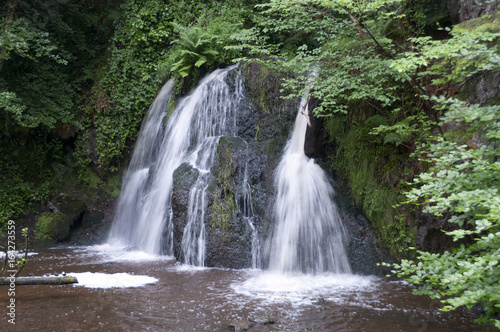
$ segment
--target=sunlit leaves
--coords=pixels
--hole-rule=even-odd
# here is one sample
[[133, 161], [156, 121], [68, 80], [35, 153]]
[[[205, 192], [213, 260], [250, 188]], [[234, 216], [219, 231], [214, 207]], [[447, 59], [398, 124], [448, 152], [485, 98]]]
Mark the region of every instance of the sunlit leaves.
[[170, 71], [182, 77], [188, 76], [192, 67], [192, 66], [199, 67], [210, 61], [220, 53], [213, 49], [212, 48], [212, 41], [217, 37], [206, 32], [198, 26], [189, 27], [185, 27], [177, 23], [173, 23], [174, 27], [179, 33], [179, 37], [172, 42], [176, 45], [174, 51], [171, 56], [173, 60]]
[[494, 70], [500, 68], [500, 56], [495, 48], [488, 47], [487, 43], [500, 38], [500, 33], [482, 32], [470, 32], [466, 31], [456, 32], [451, 31], [453, 38], [444, 41], [438, 40], [433, 40], [428, 36], [408, 39], [416, 46], [416, 50], [406, 52], [400, 55], [391, 65], [397, 72], [413, 74], [420, 69], [426, 69], [421, 71], [420, 75], [439, 75], [434, 82], [435, 84], [453, 82], [453, 83], [471, 76], [480, 71]]
[[442, 310], [453, 310], [461, 306], [471, 307], [479, 302], [487, 314], [480, 320], [490, 322], [497, 326], [500, 300], [500, 270], [498, 264], [500, 260], [500, 164], [499, 128], [497, 123], [500, 118], [500, 105], [488, 106], [470, 105], [465, 102], [452, 98], [435, 98], [438, 108], [448, 109], [442, 119], [442, 125], [451, 124], [465, 126], [476, 135], [476, 143], [463, 144], [459, 141], [429, 138], [415, 154], [430, 164], [429, 172], [421, 173], [414, 181], [414, 188], [407, 193], [408, 202], [423, 205], [424, 211], [439, 216], [448, 215], [448, 221], [459, 226], [456, 230], [447, 232], [456, 241], [467, 239], [469, 244], [462, 244], [452, 252], [446, 252], [442, 254], [432, 254], [420, 251], [416, 262], [406, 261], [394, 265], [394, 273], [419, 286], [415, 292], [440, 299], [445, 305]]

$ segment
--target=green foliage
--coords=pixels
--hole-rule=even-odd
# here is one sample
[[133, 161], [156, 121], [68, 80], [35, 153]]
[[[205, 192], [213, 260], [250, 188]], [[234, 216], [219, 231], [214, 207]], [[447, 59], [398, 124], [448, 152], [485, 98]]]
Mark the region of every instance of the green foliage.
[[[330, 115], [337, 112], [346, 113], [350, 104], [370, 99], [375, 106], [381, 108], [391, 107], [402, 87], [391, 83], [396, 79], [406, 81], [389, 65], [395, 50], [389, 39], [379, 33], [379, 29], [376, 22], [370, 19], [374, 7], [383, 6], [380, 10], [382, 21], [387, 17], [393, 16], [394, 12], [391, 6], [398, 1], [366, 1], [362, 3], [347, 1], [273, 1], [260, 7], [265, 8], [264, 14], [266, 19], [261, 19], [258, 26], [234, 35], [240, 42], [239, 48], [250, 56], [273, 56], [269, 65], [284, 71], [293, 71], [296, 76], [285, 81], [284, 87], [293, 88], [296, 93], [289, 94], [289, 99], [309, 94], [319, 100], [319, 106], [314, 111], [316, 115]], [[361, 29], [365, 28], [367, 32], [360, 35], [356, 25]], [[348, 15], [352, 16], [356, 23], [352, 23]]]
[[191, 82], [196, 82], [204, 74], [212, 70], [217, 66], [224, 66], [232, 62], [233, 59], [237, 57], [239, 51], [234, 51], [232, 46], [235, 42], [232, 37], [235, 32], [240, 30], [245, 24], [245, 22], [251, 14], [250, 4], [247, 2], [234, 1], [233, 5], [228, 2], [215, 3], [205, 9], [203, 14], [197, 19], [195, 23], [185, 26], [176, 22], [171, 22], [178, 37], [171, 43], [175, 46], [169, 51], [165, 62], [163, 62], [158, 66], [161, 76], [166, 78], [172, 74], [177, 77], [181, 77], [183, 83], [189, 74]]
[[77, 144], [78, 164], [85, 168], [92, 163], [104, 170], [115, 172], [119, 169], [124, 158], [130, 151], [130, 147], [137, 136], [141, 121], [162, 82], [174, 73], [181, 77], [192, 71], [189, 84], [194, 84], [202, 75], [215, 66], [230, 62], [231, 53], [223, 48], [229, 40], [228, 33], [245, 20], [248, 11], [246, 2], [235, 1], [231, 7], [226, 3], [221, 4], [208, 1], [199, 1], [183, 0], [179, 1], [157, 0], [152, 1], [130, 0], [123, 3], [121, 7], [121, 14], [115, 22], [115, 32], [112, 43], [108, 49], [109, 55], [108, 65], [104, 69], [100, 78], [94, 85], [88, 101], [82, 106], [83, 118], [83, 130]]
[[0, 134], [1, 151], [0, 166], [0, 226], [9, 219], [35, 212], [36, 208], [47, 203], [55, 186], [56, 180], [50, 166], [53, 161], [61, 162], [63, 144], [60, 137], [68, 138], [79, 125], [79, 116], [75, 96], [88, 86], [92, 79], [93, 68], [103, 53], [103, 39], [106, 11], [104, 6], [87, 2], [51, 0], [47, 1], [25, 0], [15, 0], [16, 7], [11, 16], [6, 16], [7, 1], [0, 5], [0, 84], [0, 126], [3, 130]]
[[500, 58], [498, 54], [498, 49], [490, 47], [484, 42], [490, 42], [500, 37], [500, 33], [463, 31], [459, 32], [451, 31], [453, 38], [445, 41], [433, 40], [429, 37], [410, 38], [410, 41], [420, 48], [418, 53], [414, 51], [406, 52], [392, 63], [392, 67], [399, 72], [413, 73], [422, 67], [428, 67], [419, 75], [435, 75], [438, 77], [434, 80], [433, 84], [456, 83], [481, 71], [492, 70], [500, 66]]
[[8, 25], [8, 29], [4, 29], [0, 37], [0, 44], [2, 47], [2, 51], [0, 54], [0, 59], [3, 61], [11, 59], [14, 56], [18, 56], [35, 61], [42, 57], [47, 56], [60, 63], [65, 64], [68, 62], [60, 57], [56, 52], [58, 48], [50, 38], [50, 34], [46, 31], [41, 30], [33, 27], [33, 22], [27, 18], [19, 18], [6, 23], [5, 19], [5, 15], [2, 15], [0, 22], [0, 26]]
[[211, 49], [211, 44], [216, 37], [204, 31], [199, 26], [184, 27], [174, 22], [173, 24], [175, 28], [179, 33], [179, 38], [174, 40], [173, 43], [177, 45], [174, 52], [172, 55], [172, 62], [170, 71], [184, 78], [184, 77], [188, 76], [193, 66], [198, 68], [207, 63], [212, 62], [215, 57], [219, 54], [216, 50]]
[[[500, 311], [499, 283], [500, 275], [498, 268], [500, 257], [500, 223], [499, 207], [500, 199], [500, 164], [498, 160], [500, 153], [500, 127], [498, 123], [500, 116], [500, 105], [488, 106], [472, 105], [454, 98], [432, 96], [431, 100], [435, 103], [434, 107], [444, 113], [440, 125], [446, 127], [462, 126], [470, 134], [464, 137], [470, 137], [469, 142], [464, 142], [462, 137], [447, 137], [451, 140], [431, 136], [423, 140], [415, 153], [416, 157], [429, 164], [429, 170], [418, 175], [414, 180], [414, 188], [407, 192], [407, 203], [417, 204], [423, 206], [423, 211], [438, 216], [448, 215], [448, 221], [458, 226], [456, 230], [447, 233], [457, 241], [465, 238], [469, 239], [470, 244], [463, 244], [451, 252], [436, 254], [418, 251], [417, 261], [405, 261], [394, 265], [394, 273], [419, 286], [416, 292], [440, 299], [445, 305], [442, 310], [453, 310], [461, 306], [471, 307], [477, 303], [482, 305], [486, 313], [479, 321], [488, 321], [500, 328], [500, 322], [497, 318]], [[450, 53], [442, 53], [436, 49], [441, 47], [427, 42], [422, 46], [421, 59], [439, 59], [438, 64], [433, 65], [430, 71], [433, 75], [440, 74], [440, 80], [455, 80], [469, 76], [478, 72], [498, 67], [498, 52], [477, 42], [481, 40], [488, 42], [500, 36], [494, 35], [464, 33], [455, 36], [447, 43]], [[449, 72], [443, 69], [450, 65], [456, 68]], [[471, 35], [477, 36], [478, 40], [471, 41]], [[471, 55], [470, 47], [478, 51]]]
[[[34, 128], [42, 126], [50, 130], [63, 123], [77, 125], [75, 118], [74, 100], [76, 93], [76, 81], [85, 82], [77, 75], [84, 71], [88, 71], [101, 45], [96, 32], [102, 28], [96, 17], [95, 7], [89, 4], [77, 4], [73, 1], [53, 1], [17, 0], [14, 15], [5, 24], [0, 36], [1, 49], [0, 54], [0, 92], [9, 96], [0, 106], [7, 111], [0, 120], [7, 130], [12, 126], [17, 126]], [[1, 17], [6, 18], [0, 9]]]
[[47, 203], [51, 192], [54, 186], [54, 179], [47, 160], [58, 160], [61, 156], [53, 151], [60, 149], [60, 141], [47, 135], [41, 131], [34, 130], [30, 137], [26, 137], [18, 140], [2, 138], [0, 142], [0, 227], [4, 227], [9, 219], [12, 219], [31, 212], [34, 206]]
[[463, 244], [451, 252], [435, 254], [419, 251], [417, 261], [404, 261], [400, 264], [395, 264], [393, 272], [420, 286], [415, 292], [440, 299], [446, 304], [442, 310], [453, 310], [461, 306], [471, 307], [477, 303], [482, 304], [486, 314], [480, 321], [488, 321], [500, 328], [500, 322], [497, 318], [500, 311], [500, 287], [498, 281], [500, 277], [498, 266], [500, 259], [500, 161], [500, 128], [497, 120], [500, 118], [500, 106], [487, 106], [471, 105], [456, 99], [434, 98], [440, 107], [446, 106], [449, 110], [442, 118], [442, 125], [460, 124], [475, 133], [475, 139], [465, 143], [458, 141], [446, 141], [441, 138], [431, 138], [423, 143], [415, 153], [431, 165], [429, 171], [418, 175], [414, 181], [414, 188], [407, 192], [408, 203], [421, 204], [425, 212], [440, 216], [446, 214], [451, 216], [448, 221], [457, 225], [457, 229], [446, 233], [457, 241], [466, 237], [471, 244]]
[[[259, 7], [263, 15], [254, 27], [234, 34], [241, 44], [236, 48], [246, 53], [246, 59], [257, 57], [271, 69], [295, 73], [294, 77], [285, 81], [283, 87], [296, 90], [287, 97], [294, 98], [309, 94], [320, 102], [314, 114], [329, 117], [327, 131], [338, 147], [332, 158], [333, 164], [350, 186], [353, 198], [374, 223], [380, 238], [398, 258], [413, 256], [407, 250], [414, 245], [416, 227], [411, 206], [401, 203], [414, 203], [424, 211], [447, 219], [458, 228], [448, 234], [458, 240], [465, 238], [469, 241], [450, 253], [434, 254], [417, 251], [418, 261], [405, 260], [395, 266], [397, 273], [419, 286], [417, 293], [440, 298], [446, 303], [445, 310], [452, 310], [463, 305], [470, 307], [476, 303], [482, 304], [486, 312], [486, 319], [498, 326], [499, 244], [498, 212], [500, 180], [498, 157], [499, 106], [470, 105], [453, 97], [456, 91], [452, 84], [461, 83], [472, 76], [500, 68], [497, 15], [449, 29], [428, 29], [429, 23], [447, 21], [440, 15], [426, 19], [418, 7], [431, 2], [389, 1], [311, 1], [272, 1]], [[417, 34], [424, 31], [434, 31], [440, 34], [439, 40]]]
[[26, 108], [26, 106], [22, 104], [22, 101], [18, 98], [17, 97], [15, 93], [11, 92], [0, 92], [0, 108], [5, 110], [7, 112], [13, 114], [13, 115], [16, 119], [21, 117], [23, 112]]

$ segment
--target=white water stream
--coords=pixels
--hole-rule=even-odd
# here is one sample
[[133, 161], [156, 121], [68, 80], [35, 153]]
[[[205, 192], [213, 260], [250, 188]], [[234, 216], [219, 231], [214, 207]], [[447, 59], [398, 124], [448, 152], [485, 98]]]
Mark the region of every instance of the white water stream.
[[172, 90], [172, 83], [167, 83], [151, 107], [140, 133], [140, 137], [135, 148], [131, 164], [123, 182], [123, 186], [109, 238], [109, 242], [116, 245], [124, 244], [151, 254], [173, 255], [173, 232], [171, 202], [173, 183], [173, 173], [182, 163], [186, 162], [199, 171], [199, 176], [189, 195], [189, 218], [182, 241], [182, 258], [185, 263], [200, 266], [204, 265], [205, 236], [204, 211], [206, 204], [205, 190], [207, 186], [210, 168], [213, 164], [219, 137], [223, 135], [228, 136], [235, 136], [237, 132], [236, 123], [236, 114], [242, 94], [241, 79], [235, 79], [234, 86], [230, 86], [226, 77], [236, 66], [221, 70], [217, 70], [204, 79], [190, 95], [180, 101], [166, 122], [167, 112], [166, 106]]
[[277, 190], [275, 206], [275, 213], [276, 227], [273, 237], [270, 255], [270, 270], [285, 273], [301, 272], [314, 274], [327, 272], [340, 273], [350, 273], [351, 269], [344, 248], [344, 239], [345, 233], [340, 216], [332, 199], [333, 190], [326, 175], [319, 165], [305, 155], [304, 150], [305, 137], [308, 124], [308, 100], [304, 98], [301, 102], [292, 134], [287, 144], [282, 158], [276, 170], [275, 183]]

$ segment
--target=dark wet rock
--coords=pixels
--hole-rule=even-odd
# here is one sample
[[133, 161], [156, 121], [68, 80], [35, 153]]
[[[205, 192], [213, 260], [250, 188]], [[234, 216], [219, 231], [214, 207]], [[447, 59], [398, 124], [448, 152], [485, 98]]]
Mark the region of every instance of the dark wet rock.
[[86, 228], [99, 224], [104, 218], [104, 213], [100, 211], [92, 210], [90, 211], [86, 211], [83, 216], [82, 219], [81, 226], [85, 228]]
[[233, 331], [246, 331], [256, 324], [254, 324], [248, 320], [242, 319], [241, 320], [235, 321], [229, 324], [229, 329]]
[[58, 211], [68, 216], [68, 221], [70, 225], [74, 225], [81, 217], [87, 208], [85, 203], [83, 200], [67, 195], [59, 195], [50, 203], [58, 209]]
[[177, 259], [180, 259], [181, 255], [181, 243], [184, 229], [187, 223], [188, 210], [189, 194], [191, 188], [196, 181], [200, 172], [187, 163], [183, 163], [174, 171], [173, 178], [172, 208], [173, 214], [173, 248], [174, 254]]
[[466, 237], [460, 241], [453, 241], [453, 237], [445, 234], [448, 232], [458, 229], [458, 226], [447, 221], [448, 218], [435, 216], [431, 214], [419, 212], [418, 217], [419, 222], [417, 226], [416, 243], [416, 248], [420, 250], [427, 251], [433, 253], [442, 253], [458, 246], [463, 243], [464, 244], [470, 242], [470, 238]]
[[206, 227], [206, 254], [205, 265], [211, 267], [244, 268], [252, 267], [252, 226], [256, 228], [261, 237], [265, 238], [273, 221], [272, 215], [267, 212], [271, 210], [274, 195], [273, 174], [286, 142], [286, 136], [282, 135], [276, 138], [261, 142], [247, 141], [240, 137], [221, 137], [217, 150], [217, 161], [210, 171], [214, 177], [207, 191], [207, 211], [205, 215]]
[[261, 325], [274, 324], [275, 322], [276, 321], [272, 318], [266, 316], [254, 315], [255, 316], [251, 316], [247, 319], [251, 322], [256, 325]]
[[[275, 74], [256, 63], [249, 63], [244, 66], [243, 71], [243, 82], [246, 94], [249, 102], [252, 107], [253, 113], [239, 116], [238, 125], [242, 124], [244, 129], [246, 123], [253, 123], [248, 137], [256, 141], [270, 139], [282, 134], [284, 130], [288, 133], [289, 128], [293, 123], [295, 119], [299, 104], [299, 99], [283, 99], [282, 97], [290, 92], [281, 92], [281, 83], [284, 76]], [[245, 135], [239, 135], [246, 139]]]
[[351, 267], [353, 273], [365, 275], [378, 275], [382, 276], [388, 274], [388, 268], [377, 264], [381, 262], [393, 262], [394, 260], [390, 255], [386, 248], [378, 244], [375, 232], [371, 223], [362, 213], [359, 209], [354, 206], [348, 194], [346, 194], [344, 189], [333, 183], [335, 192], [334, 200], [338, 207], [347, 235], [347, 242], [345, 243], [346, 251]]
[[247, 163], [248, 145], [241, 137], [221, 137], [217, 150], [218, 154], [218, 159], [211, 171], [215, 177], [207, 193], [208, 206], [206, 216], [206, 228], [207, 236], [205, 265], [213, 267], [243, 268], [251, 266], [251, 230], [239, 205], [241, 188], [244, 182], [245, 170]]
[[479, 104], [483, 105], [491, 103], [496, 104], [500, 103], [500, 71], [492, 71], [475, 75], [467, 80], [464, 85], [462, 89], [462, 93], [471, 104]]
[[70, 231], [70, 237], [64, 242], [73, 245], [90, 245], [98, 243], [103, 243], [107, 240], [111, 226], [111, 223], [104, 221], [105, 215], [102, 211], [91, 210], [86, 212], [83, 216], [81, 224]]
[[274, 324], [274, 319], [269, 317], [255, 315], [257, 316], [251, 316], [247, 318], [249, 319], [243, 319], [236, 321], [233, 322], [228, 326], [230, 330], [235, 331], [246, 331], [257, 325], [263, 325]]
[[488, 14], [498, 11], [499, 2], [496, 0], [447, 0], [449, 10], [450, 10], [451, 19], [453, 24], [456, 24]]
[[319, 297], [321, 298], [315, 299], [312, 303], [312, 304], [319, 305], [323, 305], [327, 303], [327, 301], [323, 298]]
[[71, 228], [81, 223], [81, 219], [87, 208], [84, 201], [67, 195], [59, 195], [48, 204], [53, 212], [46, 212], [41, 214], [38, 220], [36, 231], [36, 237], [39, 242], [49, 243], [51, 242], [55, 243], [60, 242], [68, 238]]

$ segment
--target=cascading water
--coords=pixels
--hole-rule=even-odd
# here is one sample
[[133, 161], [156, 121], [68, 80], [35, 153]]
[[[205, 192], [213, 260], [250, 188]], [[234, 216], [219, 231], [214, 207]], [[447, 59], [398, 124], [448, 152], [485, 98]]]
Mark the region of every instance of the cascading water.
[[244, 176], [241, 193], [242, 194], [243, 208], [242, 210], [243, 218], [247, 223], [252, 232], [252, 269], [261, 269], [261, 252], [259, 236], [257, 229], [255, 225], [255, 217], [253, 208], [251, 191], [251, 187], [248, 180], [248, 165], [249, 164], [245, 165]]
[[204, 266], [205, 234], [204, 223], [205, 191], [210, 175], [209, 171], [214, 162], [219, 136], [237, 136], [236, 113], [242, 97], [242, 84], [239, 75], [234, 82], [229, 82], [228, 73], [237, 67], [234, 66], [223, 70], [217, 70], [203, 80], [191, 95], [181, 100], [166, 123], [166, 105], [172, 89], [172, 83], [166, 84], [150, 109], [142, 129], [130, 166], [123, 183], [122, 193], [119, 200], [109, 239], [110, 243], [121, 243], [154, 254], [173, 254], [171, 197], [173, 185], [173, 173], [182, 163], [187, 162], [199, 172], [199, 176], [190, 193], [188, 219], [182, 241], [182, 260], [186, 263], [200, 266]]
[[308, 100], [304, 98], [301, 102], [292, 135], [286, 145], [284, 153], [275, 173], [275, 185], [277, 190], [275, 205], [275, 213], [276, 227], [272, 239], [270, 255], [270, 270], [282, 273], [290, 273], [299, 272], [316, 274], [325, 272], [340, 273], [350, 273], [351, 269], [344, 248], [344, 237], [345, 231], [335, 205], [332, 200], [333, 190], [323, 170], [314, 161], [306, 156], [304, 150], [305, 136], [308, 124]]
[[[117, 207], [109, 238], [110, 242], [121, 242], [132, 247], [145, 248], [149, 241], [144, 229], [147, 229], [147, 220], [142, 216], [147, 204], [145, 197], [149, 194], [153, 185], [152, 179], [161, 146], [160, 146], [164, 133], [163, 121], [167, 113], [167, 105], [170, 99], [173, 89], [173, 80], [169, 80], [163, 87], [151, 106], [143, 122], [131, 160], [131, 162], [123, 180], [122, 190]], [[156, 246], [148, 251], [152, 252], [158, 250]]]

